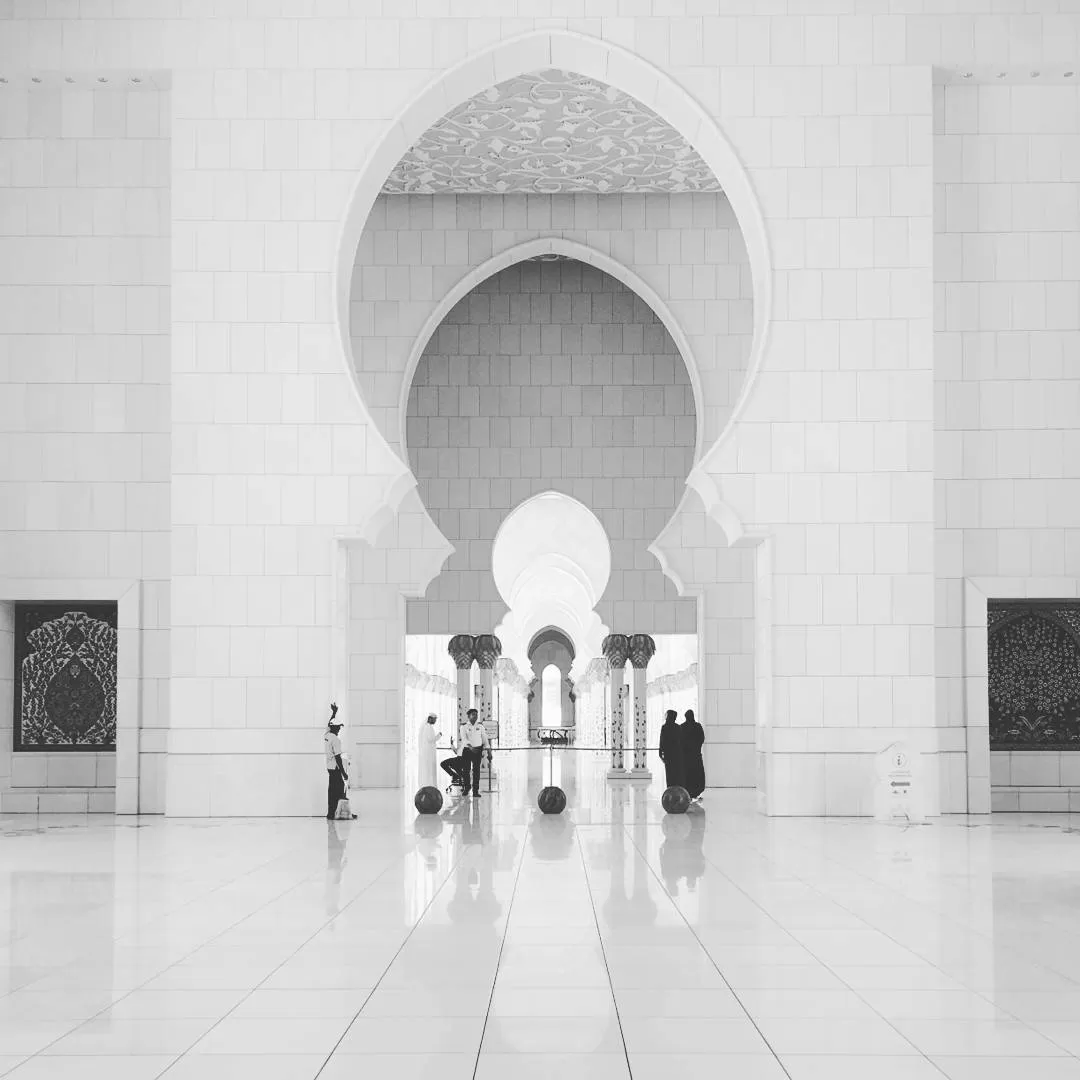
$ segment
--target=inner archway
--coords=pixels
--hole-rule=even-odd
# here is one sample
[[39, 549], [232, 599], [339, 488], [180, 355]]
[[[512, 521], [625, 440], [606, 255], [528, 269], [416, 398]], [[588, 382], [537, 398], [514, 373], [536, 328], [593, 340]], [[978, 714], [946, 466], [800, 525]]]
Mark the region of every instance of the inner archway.
[[541, 722], [543, 727], [548, 728], [559, 727], [563, 725], [563, 714], [560, 699], [562, 675], [558, 667], [553, 664], [548, 664], [541, 673]]

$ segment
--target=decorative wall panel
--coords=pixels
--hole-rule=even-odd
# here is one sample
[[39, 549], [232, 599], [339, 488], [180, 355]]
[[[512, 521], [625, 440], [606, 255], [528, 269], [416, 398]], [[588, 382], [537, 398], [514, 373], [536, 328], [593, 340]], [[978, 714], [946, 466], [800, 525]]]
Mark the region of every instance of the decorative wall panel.
[[399, 162], [384, 184], [383, 191], [390, 194], [476, 193], [512, 193], [554, 194], [572, 192], [695, 192], [720, 190], [716, 177], [686, 139], [651, 110], [620, 90], [571, 72], [554, 69], [522, 75], [496, 85], [457, 106], [424, 133]]
[[117, 603], [44, 603], [20, 603], [15, 605], [15, 644], [14, 747], [15, 751], [115, 750], [117, 701]]
[[992, 601], [988, 602], [990, 742], [991, 750], [1080, 750], [1080, 601]]

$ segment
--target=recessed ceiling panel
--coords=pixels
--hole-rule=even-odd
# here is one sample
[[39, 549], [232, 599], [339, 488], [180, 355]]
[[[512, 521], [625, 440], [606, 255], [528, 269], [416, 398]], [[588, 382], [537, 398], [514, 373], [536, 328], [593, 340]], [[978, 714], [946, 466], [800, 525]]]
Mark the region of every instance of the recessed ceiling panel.
[[550, 194], [573, 192], [614, 193], [649, 192], [670, 193], [719, 191], [719, 184], [706, 164], [680, 133], [635, 99], [605, 84], [570, 72], [553, 69], [519, 76], [491, 87], [461, 104], [432, 126], [410, 149], [387, 178], [383, 191], [392, 194], [480, 193], [485, 194], [523, 193]]

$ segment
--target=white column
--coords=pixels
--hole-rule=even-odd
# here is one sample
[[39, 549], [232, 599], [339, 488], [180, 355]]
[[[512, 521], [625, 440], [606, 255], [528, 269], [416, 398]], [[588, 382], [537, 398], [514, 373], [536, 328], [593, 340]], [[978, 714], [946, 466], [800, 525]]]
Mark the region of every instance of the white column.
[[629, 640], [626, 635], [613, 634], [606, 636], [602, 643], [602, 650], [610, 668], [609, 690], [610, 700], [610, 731], [611, 765], [608, 775], [609, 779], [626, 779], [628, 775], [624, 765], [624, 739], [623, 690], [625, 679], [625, 666], [629, 652]]
[[481, 700], [478, 704], [479, 722], [488, 728], [495, 717], [494, 710], [494, 666], [501, 653], [501, 644], [498, 638], [493, 635], [480, 635], [475, 638], [475, 656], [480, 672]]
[[457, 708], [456, 727], [452, 735], [455, 743], [460, 730], [466, 722], [466, 713], [469, 707], [471, 668], [475, 655], [475, 639], [470, 635], [456, 635], [449, 642], [448, 651], [455, 663], [457, 671]]
[[647, 666], [656, 650], [654, 641], [648, 634], [635, 634], [630, 638], [629, 657], [633, 670], [634, 716], [634, 755], [632, 776], [636, 779], [651, 779], [651, 774], [647, 766]]

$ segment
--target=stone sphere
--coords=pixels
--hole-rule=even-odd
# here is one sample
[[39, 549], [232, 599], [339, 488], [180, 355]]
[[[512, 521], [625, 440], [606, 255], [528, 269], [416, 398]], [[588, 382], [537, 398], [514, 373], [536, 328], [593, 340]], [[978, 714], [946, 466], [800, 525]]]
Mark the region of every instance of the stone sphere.
[[663, 808], [668, 814], [685, 814], [690, 806], [691, 800], [689, 794], [686, 789], [680, 786], [673, 786], [665, 789], [661, 800]]
[[434, 786], [424, 786], [417, 791], [414, 800], [415, 809], [421, 814], [437, 814], [443, 807], [443, 794]]
[[540, 810], [546, 814], [560, 814], [566, 807], [566, 795], [561, 788], [554, 786], [549, 786], [542, 789], [538, 797], [537, 804]]

